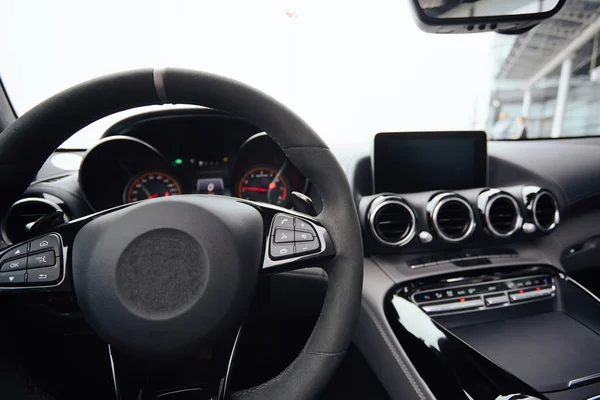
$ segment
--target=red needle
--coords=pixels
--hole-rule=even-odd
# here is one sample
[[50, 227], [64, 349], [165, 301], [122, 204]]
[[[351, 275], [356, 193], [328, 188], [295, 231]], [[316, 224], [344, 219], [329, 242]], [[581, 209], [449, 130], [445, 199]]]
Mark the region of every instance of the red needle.
[[151, 199], [156, 198], [160, 195], [156, 194], [151, 194], [153, 195], [148, 196], [148, 199]]
[[244, 191], [248, 191], [264, 193], [268, 193], [268, 189], [267, 188], [251, 187], [242, 187], [241, 190]]

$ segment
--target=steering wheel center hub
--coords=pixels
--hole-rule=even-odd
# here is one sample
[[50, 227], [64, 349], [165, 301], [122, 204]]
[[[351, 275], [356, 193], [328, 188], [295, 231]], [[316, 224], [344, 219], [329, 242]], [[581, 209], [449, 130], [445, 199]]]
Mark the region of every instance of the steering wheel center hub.
[[261, 214], [253, 207], [233, 199], [190, 196], [179, 196], [142, 202], [93, 220], [81, 229], [76, 237], [72, 261], [74, 286], [83, 312], [91, 326], [110, 343], [147, 358], [171, 358], [188, 354], [200, 345], [211, 341], [238, 323], [253, 294], [259, 272], [263, 235], [263, 226]]
[[202, 246], [190, 235], [180, 230], [159, 228], [143, 234], [135, 239], [125, 248], [118, 261], [116, 271], [116, 279], [117, 291], [123, 302], [132, 312], [148, 318], [168, 318], [181, 313], [192, 306], [200, 299], [208, 280], [208, 257]]

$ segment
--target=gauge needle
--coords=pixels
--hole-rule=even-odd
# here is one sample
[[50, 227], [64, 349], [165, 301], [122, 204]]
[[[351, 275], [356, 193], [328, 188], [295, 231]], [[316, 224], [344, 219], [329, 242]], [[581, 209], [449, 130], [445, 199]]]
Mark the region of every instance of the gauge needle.
[[263, 193], [267, 193], [268, 191], [268, 189], [267, 188], [253, 187], [242, 187], [241, 190], [244, 191], [258, 192]]
[[[286, 168], [288, 161], [286, 160], [281, 167], [275, 176], [272, 181], [269, 185], [269, 189], [266, 192], [268, 193], [268, 197], [270, 197], [270, 190], [273, 189], [277, 188], [277, 184], [276, 181], [280, 178], [282, 171]], [[282, 197], [283, 200], [285, 200], [285, 197]]]
[[[140, 183], [141, 188], [145, 194], [146, 194], [147, 198], [153, 198], [151, 194], [147, 188], [142, 184]], [[154, 196], [157, 197], [158, 197], [158, 195]]]
[[159, 195], [157, 194], [151, 194], [153, 195], [149, 195], [148, 198], [149, 199], [157, 198]]

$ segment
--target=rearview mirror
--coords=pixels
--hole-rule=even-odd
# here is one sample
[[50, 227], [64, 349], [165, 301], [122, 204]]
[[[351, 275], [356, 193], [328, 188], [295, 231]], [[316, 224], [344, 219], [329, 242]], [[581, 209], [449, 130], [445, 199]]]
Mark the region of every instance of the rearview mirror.
[[411, 0], [420, 26], [424, 31], [439, 33], [459, 33], [489, 31], [496, 31], [504, 33], [520, 33], [529, 29], [544, 20], [552, 16], [561, 9], [566, 0]]

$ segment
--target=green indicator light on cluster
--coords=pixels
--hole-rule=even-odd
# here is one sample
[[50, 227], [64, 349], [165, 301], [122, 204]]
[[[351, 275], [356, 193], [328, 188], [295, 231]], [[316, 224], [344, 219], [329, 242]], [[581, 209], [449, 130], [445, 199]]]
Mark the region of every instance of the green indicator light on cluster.
[[174, 160], [174, 164], [179, 165], [183, 163], [183, 160], [181, 158], [177, 158]]

